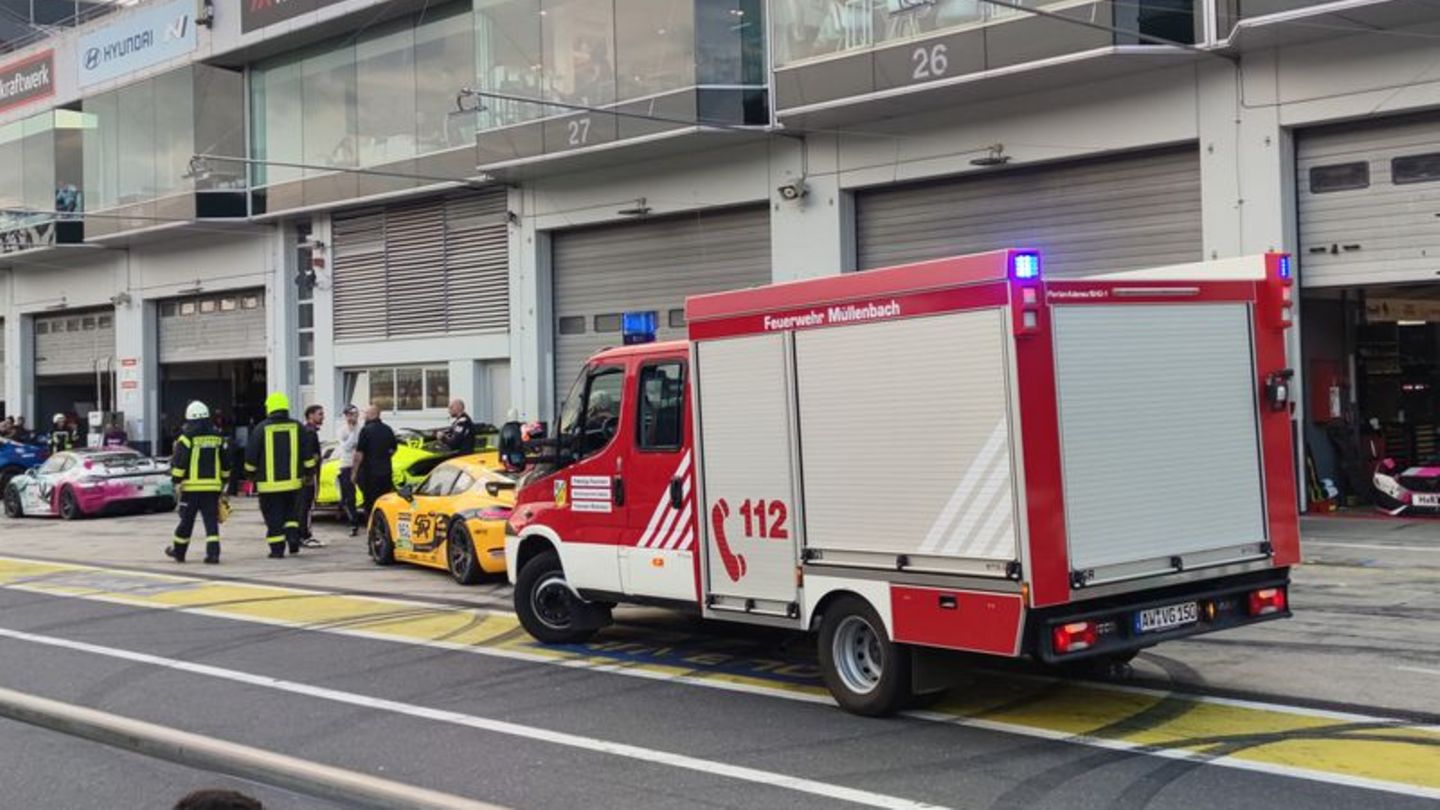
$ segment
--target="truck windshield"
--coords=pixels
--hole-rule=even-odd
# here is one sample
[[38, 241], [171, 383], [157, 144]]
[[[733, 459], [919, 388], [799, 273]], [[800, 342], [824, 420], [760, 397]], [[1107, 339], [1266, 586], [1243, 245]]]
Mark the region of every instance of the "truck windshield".
[[561, 406], [558, 428], [558, 436], [564, 436], [573, 435], [579, 420], [584, 393], [584, 387], [587, 377], [588, 369], [582, 369], [581, 373], [577, 376]]
[[590, 455], [606, 446], [618, 431], [621, 399], [623, 395], [624, 369], [619, 367], [587, 367], [573, 386], [561, 409], [558, 437], [567, 442], [574, 461]]

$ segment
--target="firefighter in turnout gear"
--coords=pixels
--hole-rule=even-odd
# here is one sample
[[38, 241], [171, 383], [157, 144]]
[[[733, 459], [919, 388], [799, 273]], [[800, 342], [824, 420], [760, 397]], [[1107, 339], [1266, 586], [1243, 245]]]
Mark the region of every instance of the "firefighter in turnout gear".
[[177, 562], [184, 562], [197, 514], [202, 518], [206, 534], [206, 564], [218, 564], [220, 556], [219, 522], [222, 493], [229, 475], [228, 448], [224, 439], [212, 424], [208, 407], [203, 402], [195, 401], [186, 406], [186, 422], [181, 436], [176, 440], [172, 461], [172, 478], [181, 492], [180, 516], [172, 547], [165, 548], [165, 553]]
[[315, 432], [302, 430], [300, 423], [290, 417], [288, 396], [277, 392], [269, 395], [265, 402], [267, 418], [256, 426], [247, 442], [245, 470], [255, 485], [266, 527], [271, 558], [284, 558], [287, 546], [292, 555], [300, 552], [299, 523], [303, 480], [318, 469], [320, 450]]
[[52, 429], [49, 439], [49, 449], [52, 454], [69, 451], [74, 448], [75, 442], [74, 434], [69, 430], [67, 417], [63, 414], [56, 413], [52, 421]]

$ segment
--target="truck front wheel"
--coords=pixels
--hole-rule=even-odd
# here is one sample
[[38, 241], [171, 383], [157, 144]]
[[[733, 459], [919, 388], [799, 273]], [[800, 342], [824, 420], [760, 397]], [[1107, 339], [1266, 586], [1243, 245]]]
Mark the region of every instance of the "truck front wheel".
[[585, 642], [601, 627], [608, 623], [608, 611], [603, 607], [586, 602], [577, 596], [567, 583], [558, 554], [552, 550], [541, 553], [526, 563], [517, 578], [514, 594], [516, 612], [522, 625], [528, 633], [541, 642], [549, 644], [571, 644]]
[[902, 708], [911, 700], [911, 658], [908, 650], [890, 640], [878, 615], [868, 603], [859, 597], [847, 595], [840, 597], [825, 609], [820, 628], [819, 654], [823, 680], [834, 698], [845, 711], [867, 716], [886, 716]]

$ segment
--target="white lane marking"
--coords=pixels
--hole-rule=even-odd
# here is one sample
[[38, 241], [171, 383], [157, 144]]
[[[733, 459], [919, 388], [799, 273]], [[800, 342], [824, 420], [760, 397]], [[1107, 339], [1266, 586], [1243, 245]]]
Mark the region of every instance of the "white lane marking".
[[1302, 538], [1301, 543], [1302, 550], [1309, 546], [1320, 546], [1357, 549], [1429, 553], [1440, 553], [1440, 547], [1430, 547], [1395, 545], [1352, 543], [1346, 543], [1329, 541], [1309, 540]]
[[1396, 666], [1395, 669], [1407, 672], [1440, 676], [1440, 669], [1434, 669], [1418, 667], [1402, 666]]
[[46, 646], [97, 655], [370, 709], [376, 709], [429, 721], [439, 722], [615, 756], [790, 790], [871, 807], [915, 810], [939, 806], [896, 797], [743, 766], [696, 758], [664, 751], [451, 711], [443, 710], [213, 666], [83, 642], [0, 628], [0, 637]]
[[[147, 603], [101, 595], [65, 594], [19, 585], [0, 585], [4, 588], [56, 598], [69, 598], [160, 610], [168, 610], [239, 622], [260, 624], [432, 648], [692, 686], [764, 696], [805, 703], [836, 705], [828, 695], [637, 668], [630, 664], [561, 658], [516, 650], [479, 647], [459, 643], [408, 638], [376, 632], [339, 627], [309, 627], [294, 621], [236, 616], [221, 612], [175, 605]], [[1318, 782], [1357, 787], [1398, 794], [1440, 799], [1440, 789], [1340, 775], [1298, 767], [1251, 762], [1229, 757], [1209, 758], [1202, 752], [1177, 751], [1136, 743], [1077, 735], [1019, 724], [962, 717], [933, 711], [909, 711], [902, 714], [917, 719], [1034, 738], [1176, 759], [1189, 759], [1208, 764]], [[1180, 692], [1131, 685], [1084, 682], [1081, 687], [1165, 699], [1172, 699], [1350, 723], [1367, 723], [1440, 734], [1440, 727], [1416, 725], [1394, 718], [1241, 699]], [[372, 597], [363, 597], [374, 601], [436, 609], [446, 609], [431, 603]], [[253, 585], [282, 593], [300, 591], [308, 595], [345, 596], [324, 591]], [[1014, 677], [1039, 683], [1054, 683], [1058, 679], [1010, 674]], [[174, 575], [143, 574], [178, 581], [207, 582]], [[68, 563], [72, 568], [105, 571], [109, 569]]]

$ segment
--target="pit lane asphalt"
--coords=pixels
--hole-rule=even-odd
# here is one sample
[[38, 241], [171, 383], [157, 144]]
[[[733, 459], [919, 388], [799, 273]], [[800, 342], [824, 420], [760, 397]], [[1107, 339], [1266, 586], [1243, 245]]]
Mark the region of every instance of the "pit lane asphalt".
[[[908, 719], [870, 720], [848, 716], [829, 706], [520, 661], [485, 658], [453, 651], [18, 591], [0, 590], [0, 628], [71, 642], [83, 642], [593, 738], [947, 806], [1004, 808], [1431, 807], [1431, 800]], [[9, 688], [405, 782], [517, 807], [835, 807], [833, 799], [754, 782], [368, 708], [12, 638], [0, 638], [0, 682]], [[33, 773], [34, 761], [0, 759], [0, 786]], [[137, 767], [135, 781], [155, 781], [153, 773]], [[84, 806], [57, 800], [55, 807]]]

